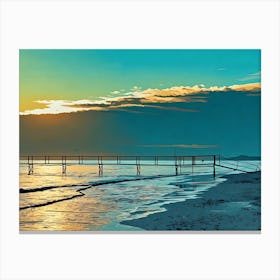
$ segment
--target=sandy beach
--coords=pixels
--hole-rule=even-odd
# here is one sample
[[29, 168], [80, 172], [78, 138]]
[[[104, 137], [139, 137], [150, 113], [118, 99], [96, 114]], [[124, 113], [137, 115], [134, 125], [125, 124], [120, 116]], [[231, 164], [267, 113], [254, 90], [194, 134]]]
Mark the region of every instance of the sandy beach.
[[[203, 193], [196, 199], [192, 199], [181, 202], [165, 205], [166, 211], [164, 212], [153, 214], [144, 218], [126, 221], [121, 222], [124, 224], [140, 228], [146, 230], [153, 230], [157, 231], [170, 230], [203, 230], [212, 231], [219, 230], [236, 231], [241, 230], [256, 231], [261, 230], [261, 172], [254, 172], [252, 173], [228, 175], [222, 177], [227, 180], [223, 182]], [[179, 186], [184, 188], [184, 185]]]

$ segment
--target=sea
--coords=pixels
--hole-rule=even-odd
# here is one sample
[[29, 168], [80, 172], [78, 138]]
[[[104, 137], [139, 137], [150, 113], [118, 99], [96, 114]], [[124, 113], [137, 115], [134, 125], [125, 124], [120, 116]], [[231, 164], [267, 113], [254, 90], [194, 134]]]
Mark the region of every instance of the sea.
[[179, 167], [177, 176], [174, 167], [170, 161], [163, 161], [160, 166], [149, 165], [150, 162], [141, 161], [141, 172], [137, 176], [137, 167], [133, 163], [126, 165], [115, 165], [108, 162], [103, 167], [103, 174], [99, 174], [98, 164], [88, 159], [81, 164], [76, 161], [67, 161], [66, 171], [63, 175], [61, 160], [53, 160], [48, 164], [39, 160], [33, 163], [33, 174], [28, 174], [28, 165], [26, 161], [20, 161], [19, 188], [19, 230], [25, 232], [45, 231], [49, 232], [66, 231], [84, 232], [91, 231], [101, 232], [110, 231], [142, 231], [143, 229], [121, 224], [122, 221], [142, 218], [155, 213], [166, 211], [165, 206], [168, 204], [198, 198], [209, 189], [226, 180], [223, 175], [241, 173], [245, 171], [255, 171], [260, 169], [260, 161], [235, 161], [225, 160], [220, 163], [224, 167], [215, 166], [215, 177], [213, 171], [213, 164], [210, 162], [195, 166], [188, 165]]

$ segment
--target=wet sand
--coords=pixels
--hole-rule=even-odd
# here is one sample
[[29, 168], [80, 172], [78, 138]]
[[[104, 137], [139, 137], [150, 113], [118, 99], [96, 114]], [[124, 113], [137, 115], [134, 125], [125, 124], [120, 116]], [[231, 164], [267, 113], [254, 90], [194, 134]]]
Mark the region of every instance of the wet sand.
[[171, 204], [165, 205], [167, 211], [150, 215], [148, 217], [132, 220], [123, 221], [122, 224], [133, 226], [146, 230], [160, 231], [173, 230], [191, 230], [195, 231], [200, 230], [215, 231], [219, 230], [234, 231], [257, 231], [261, 230], [261, 172], [237, 174], [224, 176], [227, 180], [201, 194], [199, 198]]

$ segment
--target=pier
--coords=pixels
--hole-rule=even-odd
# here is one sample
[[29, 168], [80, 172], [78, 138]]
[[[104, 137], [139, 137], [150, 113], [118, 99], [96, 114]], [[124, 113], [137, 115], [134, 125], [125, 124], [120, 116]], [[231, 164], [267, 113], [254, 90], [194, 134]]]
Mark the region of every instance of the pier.
[[62, 175], [67, 173], [67, 166], [72, 165], [94, 165], [98, 166], [98, 175], [102, 177], [106, 165], [118, 165], [135, 166], [137, 176], [141, 175], [141, 166], [167, 166], [174, 167], [174, 174], [178, 175], [182, 173], [182, 168], [189, 166], [193, 173], [194, 167], [200, 167], [205, 166], [212, 167], [214, 178], [216, 175], [216, 167], [220, 161], [220, 156], [216, 155], [196, 156], [175, 155], [171, 156], [161, 156], [157, 155], [153, 156], [135, 155], [137, 156], [119, 155], [108, 155], [104, 156], [86, 155], [63, 155], [59, 156], [55, 155], [30, 155], [26, 156], [19, 156], [22, 162], [27, 164], [27, 169], [28, 175], [34, 174], [34, 165], [39, 164], [49, 165], [56, 164], [54, 165], [61, 164]]
[[106, 169], [106, 165], [129, 166], [135, 166], [136, 176], [141, 175], [141, 167], [146, 166], [169, 166], [174, 168], [174, 175], [178, 175], [183, 174], [183, 170], [187, 168], [191, 173], [194, 173], [194, 169], [201, 167], [210, 167], [213, 173], [213, 177], [216, 177], [216, 168], [218, 167], [233, 171], [246, 172], [250, 172], [260, 170], [260, 167], [252, 164], [252, 168], [248, 169], [248, 166], [245, 167], [237, 161], [235, 162], [222, 160], [220, 155], [207, 155], [189, 156], [183, 155], [163, 156], [157, 155], [153, 156], [135, 155], [131, 156], [125, 155], [63, 155], [59, 156], [55, 155], [28, 155], [26, 156], [20, 156], [20, 160], [22, 163], [27, 165], [27, 171], [28, 175], [34, 174], [34, 166], [38, 164], [43, 165], [54, 165], [61, 164], [61, 173], [66, 176], [67, 170], [67, 166], [74, 165], [94, 165], [98, 167], [98, 175], [102, 177]]

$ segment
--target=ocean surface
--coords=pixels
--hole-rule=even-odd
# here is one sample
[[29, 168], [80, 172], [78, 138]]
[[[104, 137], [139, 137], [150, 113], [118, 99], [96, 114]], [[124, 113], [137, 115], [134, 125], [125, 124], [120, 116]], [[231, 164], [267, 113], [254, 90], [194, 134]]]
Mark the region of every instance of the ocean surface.
[[[224, 161], [220, 164], [240, 170], [234, 170], [216, 166], [216, 177], [213, 176], [213, 167], [211, 163], [200, 166], [188, 166], [179, 168], [179, 175], [175, 177], [175, 166], [149, 166], [141, 165], [141, 175], [136, 175], [136, 165], [104, 165], [102, 177], [98, 175], [98, 165], [92, 161], [84, 161], [82, 165], [72, 161], [67, 161], [66, 174], [62, 174], [62, 162], [53, 160], [49, 164], [39, 161], [34, 162], [34, 173], [29, 175], [26, 161], [20, 161], [19, 190], [19, 231], [135, 231], [143, 229], [130, 226], [122, 225], [121, 221], [141, 218], [157, 212], [166, 211], [164, 205], [200, 197], [203, 192], [225, 180], [222, 176], [228, 174], [240, 173], [241, 171], [255, 171], [260, 168], [260, 161]], [[164, 164], [173, 164], [166, 160]]]

